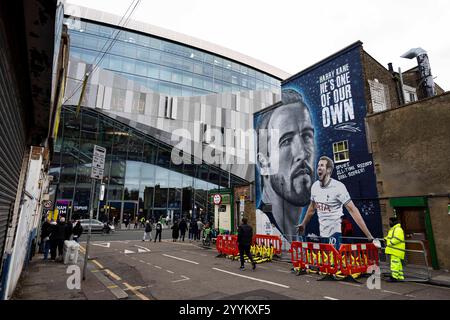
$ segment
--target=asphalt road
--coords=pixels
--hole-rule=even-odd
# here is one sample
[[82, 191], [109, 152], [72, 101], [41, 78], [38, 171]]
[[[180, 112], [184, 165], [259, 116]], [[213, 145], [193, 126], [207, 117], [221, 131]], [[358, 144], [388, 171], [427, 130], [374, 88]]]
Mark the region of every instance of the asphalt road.
[[[358, 283], [349, 283], [341, 281], [317, 281], [322, 277], [314, 274], [298, 276], [290, 272], [291, 264], [280, 262], [258, 264], [256, 270], [252, 270], [249, 264], [244, 272], [239, 269], [240, 262], [217, 256], [216, 248], [208, 249], [202, 248], [197, 241], [172, 242], [170, 230], [163, 230], [163, 242], [141, 242], [143, 232], [131, 231], [119, 231], [109, 236], [101, 235], [94, 236], [90, 249], [90, 259], [118, 286], [129, 291], [130, 299], [155, 300], [173, 299], [177, 300], [190, 299], [194, 300], [225, 299], [241, 300], [250, 299], [259, 299], [284, 300], [288, 299], [315, 300], [409, 300], [419, 299], [430, 300], [450, 299], [450, 288], [440, 287], [417, 283], [389, 283], [381, 280], [381, 289], [368, 290], [363, 277]], [[82, 246], [86, 246], [82, 239]]]

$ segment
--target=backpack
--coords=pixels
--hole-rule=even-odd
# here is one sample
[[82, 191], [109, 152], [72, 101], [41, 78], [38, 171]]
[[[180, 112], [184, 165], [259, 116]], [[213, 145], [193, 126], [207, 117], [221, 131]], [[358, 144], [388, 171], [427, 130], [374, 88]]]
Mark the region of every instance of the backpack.
[[162, 226], [160, 223], [157, 223], [156, 227], [156, 231], [157, 229], [158, 231], [161, 230]]

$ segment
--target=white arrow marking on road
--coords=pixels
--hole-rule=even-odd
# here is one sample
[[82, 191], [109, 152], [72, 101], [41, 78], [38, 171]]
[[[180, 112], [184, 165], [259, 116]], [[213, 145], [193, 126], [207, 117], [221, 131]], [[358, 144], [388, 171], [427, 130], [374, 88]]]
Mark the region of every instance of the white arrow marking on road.
[[188, 260], [173, 256], [165, 254], [162, 255], [164, 256], [175, 259], [183, 261], [194, 264], [198, 264], [197, 265], [200, 263]]
[[107, 243], [93, 243], [93, 245], [107, 248], [110, 248], [110, 244], [109, 242]]
[[125, 254], [135, 253], [135, 252], [128, 250], [125, 249], [124, 251], [124, 255]]
[[285, 285], [269, 281], [261, 279], [251, 277], [238, 274], [224, 270], [216, 268], [211, 268], [214, 270], [215, 270], [233, 275], [244, 278], [269, 284], [282, 287], [285, 288], [290, 288], [290, 287]]
[[326, 296], [324, 296], [325, 299], [332, 300], [340, 300], [338, 299]]
[[138, 253], [149, 252], [150, 252], [150, 248], [149, 250], [148, 248], [136, 245], [134, 246], [138, 248]]
[[191, 279], [183, 275], [180, 276], [184, 278], [184, 279], [172, 281], [173, 283], [180, 282], [188, 280], [189, 280]]

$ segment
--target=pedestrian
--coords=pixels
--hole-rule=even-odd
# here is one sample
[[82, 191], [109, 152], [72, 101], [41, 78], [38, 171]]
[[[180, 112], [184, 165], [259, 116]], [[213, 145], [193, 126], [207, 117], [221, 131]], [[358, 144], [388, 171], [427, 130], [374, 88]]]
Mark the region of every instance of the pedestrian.
[[405, 247], [404, 232], [399, 221], [396, 217], [391, 217], [389, 220], [390, 229], [387, 236], [385, 237], [386, 245], [385, 254], [390, 255], [390, 266], [391, 274], [389, 282], [396, 282], [404, 279], [402, 260], [404, 260], [405, 252]]
[[128, 229], [128, 226], [129, 222], [128, 217], [124, 217], [124, 220], [125, 228]]
[[150, 224], [149, 220], [146, 220], [145, 228], [144, 232], [144, 236], [142, 241], [145, 241], [149, 236], [149, 241], [152, 241], [152, 237], [151, 235], [152, 229], [151, 222]]
[[187, 230], [187, 224], [184, 218], [183, 218], [179, 224], [180, 236], [180, 240], [184, 242], [186, 230]]
[[58, 251], [58, 258], [62, 258], [63, 252], [64, 242], [66, 235], [66, 227], [65, 218], [61, 217], [58, 222], [59, 223], [53, 224], [53, 225], [50, 237], [51, 243], [51, 260], [56, 260], [57, 254], [57, 249]]
[[[144, 216], [140, 219], [140, 220], [142, 227], [145, 227], [146, 223], [146, 220]], [[150, 223], [152, 223], [151, 220]]]
[[253, 271], [256, 267], [256, 263], [254, 261], [250, 251], [250, 247], [252, 242], [253, 234], [253, 230], [251, 226], [247, 224], [248, 219], [244, 217], [241, 224], [238, 229], [238, 237], [237, 241], [240, 254], [240, 261], [241, 263], [240, 270], [245, 270], [244, 262], [244, 252], [248, 257], [252, 264]]
[[44, 260], [47, 260], [48, 256], [48, 252], [50, 251], [50, 241], [49, 237], [51, 232], [52, 225], [51, 224], [51, 218], [47, 218], [43, 224], [41, 228], [41, 249], [44, 255]]
[[139, 222], [138, 217], [135, 217], [134, 222], [134, 229], [137, 229], [138, 227]]
[[73, 229], [73, 240], [79, 243], [79, 239], [81, 236], [83, 232], [83, 226], [82, 228], [81, 223], [78, 219]]
[[202, 220], [198, 219], [197, 224], [197, 238], [195, 239], [200, 240], [201, 238], [201, 233], [203, 229], [204, 225], [201, 221]]
[[159, 221], [157, 222], [155, 227], [156, 231], [154, 242], [156, 242], [156, 241], [159, 235], [159, 242], [161, 242], [162, 226], [161, 222]]
[[177, 221], [174, 221], [174, 223], [172, 227], [171, 226], [172, 232], [173, 243], [174, 242], [176, 242], [179, 237], [179, 225]]

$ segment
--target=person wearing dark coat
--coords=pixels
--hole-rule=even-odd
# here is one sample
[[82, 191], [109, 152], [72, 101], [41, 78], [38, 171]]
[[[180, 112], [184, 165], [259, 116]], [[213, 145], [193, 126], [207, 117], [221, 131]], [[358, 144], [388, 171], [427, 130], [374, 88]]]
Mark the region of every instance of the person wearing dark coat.
[[156, 232], [154, 241], [155, 243], [159, 235], [159, 242], [161, 242], [162, 226], [161, 222], [159, 220], [156, 224], [155, 228]]
[[197, 240], [198, 229], [198, 225], [196, 221], [194, 220], [192, 220], [190, 226], [191, 226], [192, 234], [192, 240]]
[[65, 235], [65, 239], [63, 240], [70, 240], [70, 238], [72, 235], [73, 231], [73, 227], [72, 222], [71, 223], [70, 221], [66, 223]]
[[79, 242], [79, 238], [80, 238], [83, 232], [83, 228], [80, 221], [77, 221], [75, 227], [73, 229], [73, 239], [74, 241]]
[[173, 243], [174, 242], [176, 242], [179, 237], [179, 227], [178, 222], [175, 221], [172, 227], [171, 226], [172, 232]]
[[184, 242], [186, 230], [187, 230], [187, 224], [185, 220], [186, 219], [182, 219], [180, 223], [179, 224], [180, 235], [180, 239]]
[[253, 269], [257, 268], [256, 267], [256, 263], [254, 261], [250, 251], [253, 235], [253, 230], [251, 226], [246, 223], [248, 222], [247, 218], [243, 218], [242, 220], [242, 224], [239, 226], [238, 231], [238, 237], [237, 241], [240, 254], [240, 260], [241, 264], [240, 268], [241, 270], [245, 270], [244, 263], [244, 253], [247, 255], [250, 260], [252, 264]]
[[56, 258], [56, 251], [58, 248], [58, 256], [62, 257], [63, 253], [64, 242], [66, 235], [66, 227], [65, 218], [60, 218], [60, 219], [57, 224], [52, 226], [50, 238], [51, 244], [51, 260], [55, 260]]
[[47, 260], [48, 256], [48, 252], [49, 252], [51, 247], [51, 243], [49, 238], [51, 231], [52, 226], [51, 223], [51, 219], [47, 218], [45, 222], [42, 224], [41, 233], [41, 251], [44, 255], [44, 260]]

